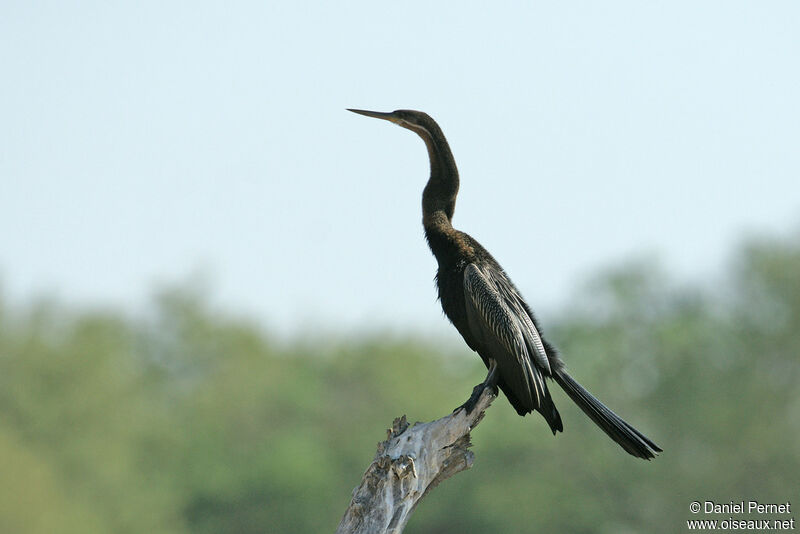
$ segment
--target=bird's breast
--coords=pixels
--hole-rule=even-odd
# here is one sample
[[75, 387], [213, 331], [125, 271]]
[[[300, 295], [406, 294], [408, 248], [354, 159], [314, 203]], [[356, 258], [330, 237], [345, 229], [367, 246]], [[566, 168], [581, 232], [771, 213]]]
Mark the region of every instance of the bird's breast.
[[464, 302], [464, 274], [465, 262], [457, 262], [452, 264], [439, 265], [436, 278], [439, 298], [444, 312], [451, 321], [458, 326], [457, 321], [462, 318], [466, 321], [466, 314]]

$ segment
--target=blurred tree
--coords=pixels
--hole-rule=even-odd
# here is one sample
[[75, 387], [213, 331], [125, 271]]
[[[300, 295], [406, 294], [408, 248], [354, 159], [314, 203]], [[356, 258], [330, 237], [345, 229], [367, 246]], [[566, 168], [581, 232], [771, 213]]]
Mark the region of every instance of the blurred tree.
[[[411, 419], [431, 420], [461, 403], [484, 374], [478, 361], [460, 349], [375, 334], [353, 341], [318, 339], [278, 345], [253, 324], [214, 311], [202, 294], [189, 288], [162, 291], [146, 321], [107, 311], [74, 311], [43, 301], [22, 308], [0, 303], [0, 517], [0, 532], [31, 533], [332, 532], [382, 433], [393, 417], [406, 412]], [[664, 455], [650, 463], [632, 460], [606, 439], [562, 394], [555, 398], [564, 419], [565, 433], [553, 437], [539, 418], [520, 418], [504, 403], [495, 404], [473, 436], [477, 460], [471, 472], [450, 480], [422, 503], [407, 532], [673, 532], [684, 527], [689, 501], [754, 499], [777, 503], [795, 496], [800, 464], [800, 246], [797, 241], [758, 240], [744, 246], [733, 264], [730, 279], [714, 288], [675, 287], [653, 262], [636, 262], [600, 276], [581, 293], [567, 315], [545, 325], [579, 379], [664, 447]], [[398, 393], [411, 387], [419, 394], [409, 400]]]

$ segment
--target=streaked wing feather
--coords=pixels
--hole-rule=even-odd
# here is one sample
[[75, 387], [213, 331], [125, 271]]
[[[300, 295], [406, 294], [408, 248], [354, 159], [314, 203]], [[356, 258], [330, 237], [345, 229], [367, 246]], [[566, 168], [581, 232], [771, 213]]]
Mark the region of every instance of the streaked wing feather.
[[505, 276], [502, 272], [496, 273], [488, 271], [489, 275], [515, 316], [521, 321], [521, 332], [528, 346], [529, 351], [537, 364], [549, 374], [551, 373], [550, 363], [540, 335], [534, 324], [532, 319], [528, 314], [523, 303], [522, 297], [516, 289]]
[[[539, 363], [540, 357], [533, 341], [540, 338], [530, 318], [522, 305], [492, 276], [473, 263], [464, 268], [464, 285], [468, 320], [473, 334], [491, 352], [491, 356], [497, 359], [501, 370], [501, 374], [518, 395], [524, 392], [525, 396], [533, 402], [532, 408], [540, 406], [546, 390]], [[509, 369], [518, 369], [522, 372], [512, 373]], [[549, 362], [543, 368], [549, 370]]]

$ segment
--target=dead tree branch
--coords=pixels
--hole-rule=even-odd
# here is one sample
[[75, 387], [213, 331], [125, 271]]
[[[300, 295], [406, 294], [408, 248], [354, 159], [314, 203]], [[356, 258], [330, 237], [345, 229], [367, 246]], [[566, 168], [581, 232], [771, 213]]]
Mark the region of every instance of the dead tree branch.
[[404, 528], [419, 501], [441, 482], [459, 472], [471, 468], [475, 456], [470, 450], [470, 432], [482, 419], [485, 411], [496, 396], [487, 388], [482, 393], [473, 411], [469, 414], [462, 408], [443, 418], [427, 423], [418, 423], [409, 428], [405, 415], [393, 421], [392, 428], [387, 430], [387, 439], [378, 444], [376, 456], [366, 471], [359, 486], [354, 490], [352, 500], [337, 529], [336, 534], [400, 534]]

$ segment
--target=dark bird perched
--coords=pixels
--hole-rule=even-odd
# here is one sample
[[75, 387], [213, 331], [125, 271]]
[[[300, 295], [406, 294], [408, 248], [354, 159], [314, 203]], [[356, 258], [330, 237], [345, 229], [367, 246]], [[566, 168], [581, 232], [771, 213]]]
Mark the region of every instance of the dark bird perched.
[[422, 203], [424, 231], [430, 248], [438, 262], [437, 283], [439, 296], [444, 312], [460, 333], [470, 348], [478, 353], [489, 370], [486, 382], [476, 387], [464, 408], [471, 411], [484, 388], [499, 386], [519, 415], [523, 416], [535, 410], [541, 413], [554, 433], [563, 430], [562, 421], [551, 397], [545, 378], [553, 379], [581, 409], [612, 439], [633, 456], [650, 459], [663, 450], [609, 409], [570, 376], [556, 350], [542, 337], [540, 328], [531, 310], [498, 262], [471, 236], [453, 228], [451, 223], [459, 186], [458, 170], [447, 141], [438, 124], [424, 112], [409, 110], [399, 110], [389, 113], [349, 109], [358, 114], [390, 121], [418, 134], [425, 143], [429, 154], [431, 174], [423, 193]]

